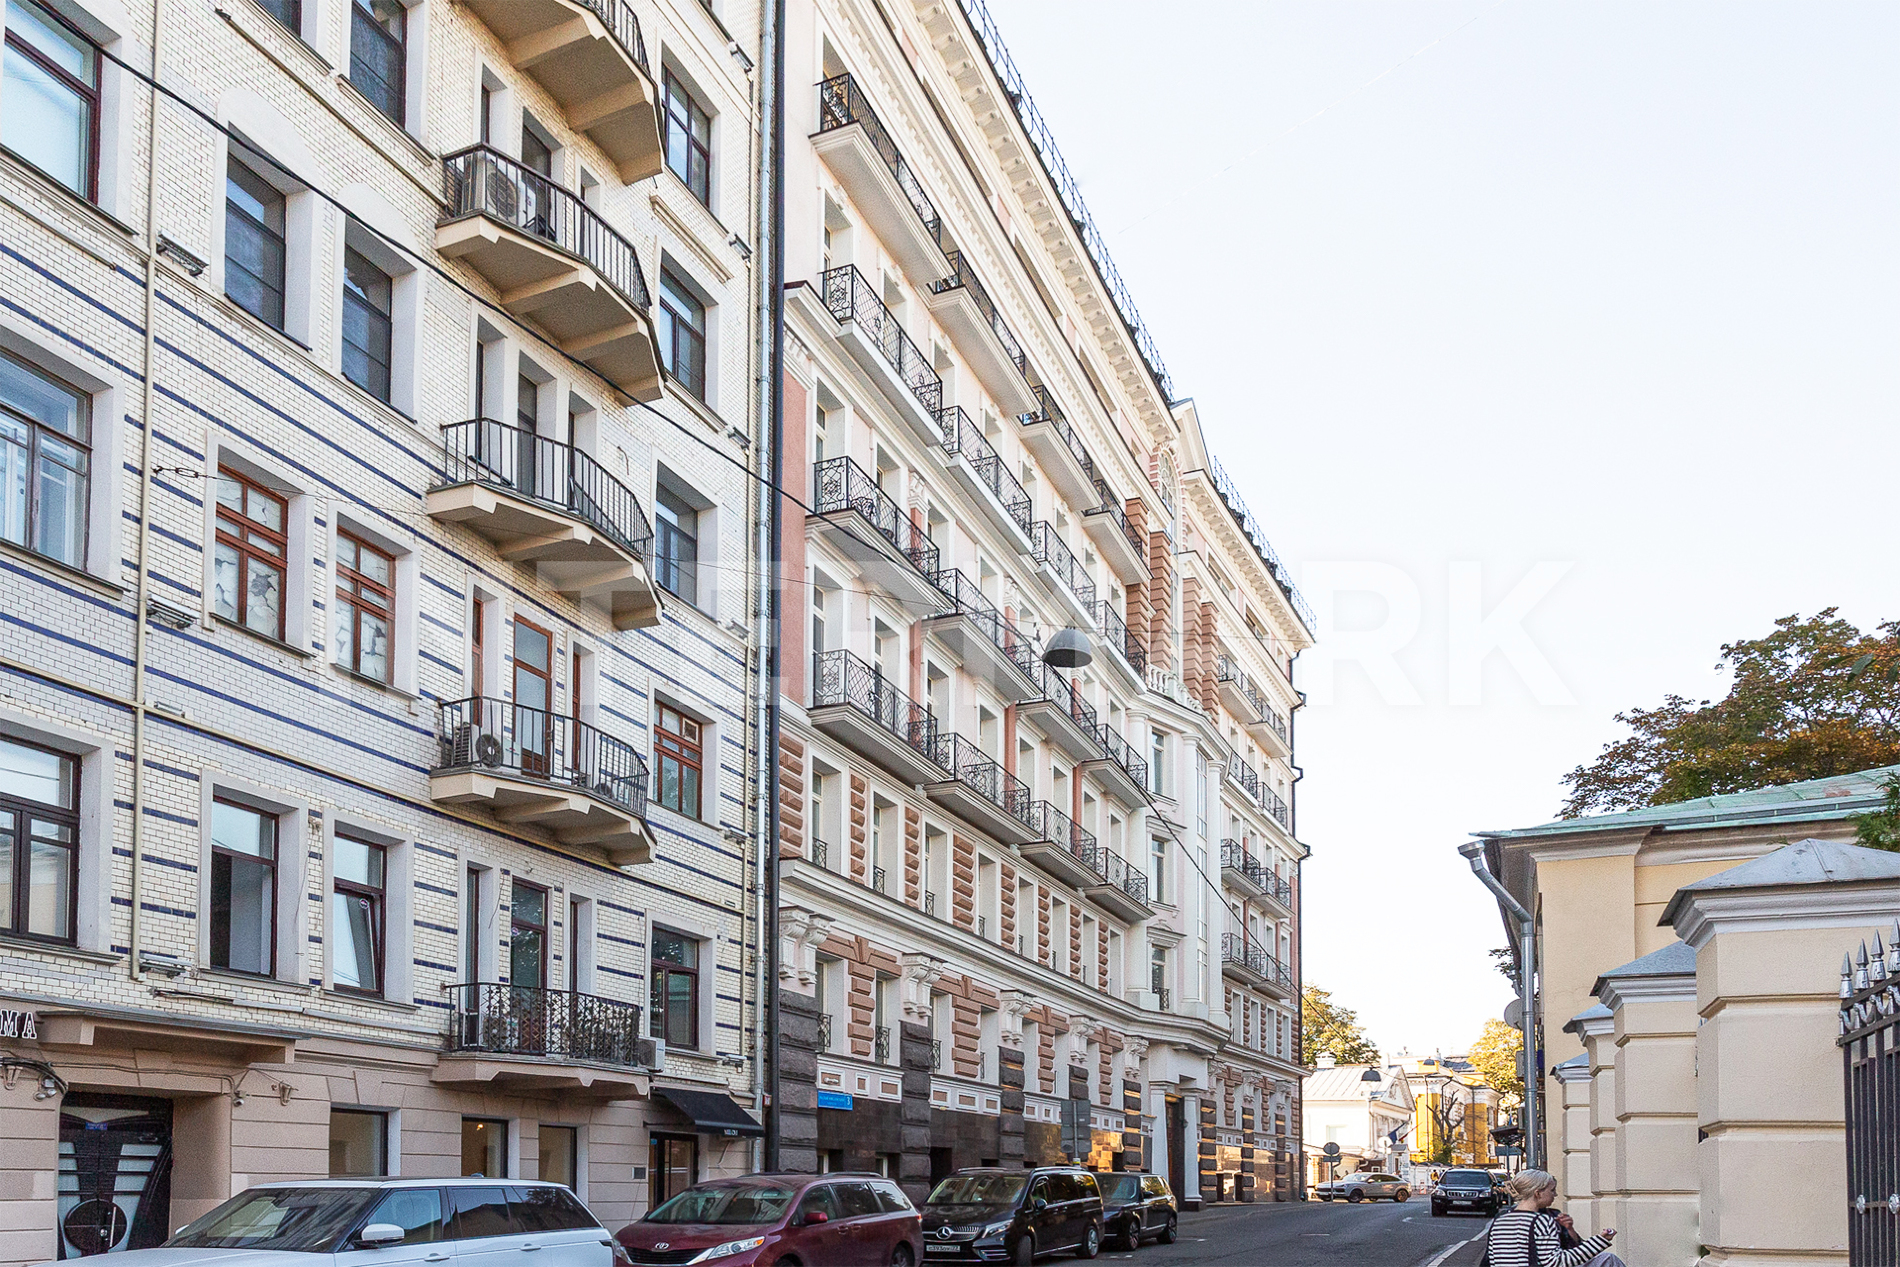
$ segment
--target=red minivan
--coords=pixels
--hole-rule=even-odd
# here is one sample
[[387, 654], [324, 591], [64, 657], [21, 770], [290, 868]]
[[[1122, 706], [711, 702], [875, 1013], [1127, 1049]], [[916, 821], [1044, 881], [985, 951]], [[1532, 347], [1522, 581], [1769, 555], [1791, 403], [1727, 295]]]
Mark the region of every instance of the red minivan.
[[761, 1174], [696, 1184], [616, 1234], [616, 1239], [636, 1267], [682, 1267], [687, 1264], [706, 1264], [710, 1267], [916, 1267], [921, 1249], [920, 1215], [899, 1187], [889, 1179], [870, 1173], [835, 1173], [823, 1175]]

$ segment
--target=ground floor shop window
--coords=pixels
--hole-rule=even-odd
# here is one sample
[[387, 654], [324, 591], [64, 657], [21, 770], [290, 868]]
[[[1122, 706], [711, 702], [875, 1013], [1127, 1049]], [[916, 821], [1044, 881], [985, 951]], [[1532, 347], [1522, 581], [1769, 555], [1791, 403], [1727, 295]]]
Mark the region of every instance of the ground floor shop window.
[[544, 1124], [539, 1129], [539, 1179], [564, 1184], [571, 1189], [577, 1189], [578, 1153], [578, 1130], [569, 1126], [553, 1126]]
[[698, 1137], [654, 1134], [651, 1138], [649, 1172], [651, 1189], [651, 1206], [655, 1208], [689, 1188], [697, 1181]]
[[466, 1117], [462, 1119], [462, 1175], [489, 1178], [500, 1178], [507, 1176], [508, 1123], [504, 1120]]
[[364, 1110], [332, 1109], [330, 1117], [330, 1177], [382, 1176], [388, 1174], [388, 1119], [385, 1113]]

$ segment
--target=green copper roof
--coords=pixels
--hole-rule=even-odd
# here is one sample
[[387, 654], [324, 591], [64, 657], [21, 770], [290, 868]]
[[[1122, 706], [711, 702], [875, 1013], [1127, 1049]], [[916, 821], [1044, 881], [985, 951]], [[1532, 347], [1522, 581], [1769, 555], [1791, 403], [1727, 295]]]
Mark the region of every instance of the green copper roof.
[[1504, 840], [1644, 828], [1667, 830], [1699, 829], [1764, 822], [1793, 822], [1833, 820], [1879, 808], [1883, 794], [1880, 784], [1886, 775], [1900, 773], [1900, 766], [1889, 766], [1854, 773], [1581, 818], [1557, 820], [1534, 827], [1474, 833], [1480, 838]]

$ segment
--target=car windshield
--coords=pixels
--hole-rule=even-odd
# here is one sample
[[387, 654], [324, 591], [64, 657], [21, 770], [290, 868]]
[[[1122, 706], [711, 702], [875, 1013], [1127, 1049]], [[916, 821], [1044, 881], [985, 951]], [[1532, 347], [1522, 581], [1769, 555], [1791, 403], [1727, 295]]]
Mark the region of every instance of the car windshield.
[[674, 1224], [754, 1225], [775, 1223], [785, 1215], [795, 1192], [789, 1185], [740, 1184], [692, 1188], [668, 1201], [648, 1215], [645, 1221]]
[[1098, 1177], [1103, 1199], [1110, 1202], [1131, 1200], [1136, 1196], [1139, 1183], [1138, 1176], [1126, 1174], [1112, 1175]]
[[329, 1187], [256, 1189], [242, 1193], [188, 1224], [164, 1244], [170, 1247], [237, 1249], [317, 1253], [334, 1251], [380, 1190], [372, 1188]]
[[1446, 1173], [1439, 1183], [1447, 1185], [1489, 1187], [1493, 1181], [1488, 1172], [1472, 1170], [1454, 1170]]
[[1026, 1177], [1018, 1174], [968, 1174], [951, 1176], [938, 1184], [927, 1200], [927, 1205], [1012, 1205], [1018, 1201], [1026, 1183]]

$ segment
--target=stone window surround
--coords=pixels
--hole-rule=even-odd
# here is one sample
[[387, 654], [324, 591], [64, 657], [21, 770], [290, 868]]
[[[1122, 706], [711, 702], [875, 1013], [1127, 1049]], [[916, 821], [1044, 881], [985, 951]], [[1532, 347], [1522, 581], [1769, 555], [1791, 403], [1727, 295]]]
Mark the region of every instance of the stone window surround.
[[195, 962], [200, 971], [225, 971], [211, 968], [210, 928], [212, 852], [212, 802], [221, 798], [276, 817], [278, 824], [274, 900], [276, 911], [276, 969], [271, 977], [237, 974], [251, 980], [299, 985], [307, 983], [309, 958], [309, 911], [308, 802], [207, 766], [200, 777], [198, 890]]
[[76, 940], [72, 949], [47, 942], [43, 948], [54, 953], [67, 949], [104, 954], [111, 953], [111, 842], [116, 836], [116, 813], [113, 801], [115, 783], [117, 742], [104, 734], [56, 722], [0, 705], [0, 735], [74, 755], [79, 761], [79, 820]]

